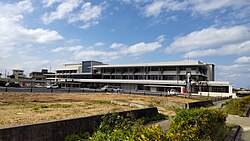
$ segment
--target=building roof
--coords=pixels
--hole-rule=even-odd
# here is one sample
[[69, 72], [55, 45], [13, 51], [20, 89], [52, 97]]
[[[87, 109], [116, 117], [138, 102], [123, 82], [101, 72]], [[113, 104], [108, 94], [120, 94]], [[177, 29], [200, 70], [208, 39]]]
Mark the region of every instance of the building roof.
[[130, 64], [113, 65], [96, 65], [92, 67], [97, 68], [104, 68], [119, 67], [138, 67], [153, 66], [202, 66], [207, 64], [200, 62], [202, 61], [194, 60], [183, 60], [185, 61], [169, 62], [158, 62], [146, 63]]

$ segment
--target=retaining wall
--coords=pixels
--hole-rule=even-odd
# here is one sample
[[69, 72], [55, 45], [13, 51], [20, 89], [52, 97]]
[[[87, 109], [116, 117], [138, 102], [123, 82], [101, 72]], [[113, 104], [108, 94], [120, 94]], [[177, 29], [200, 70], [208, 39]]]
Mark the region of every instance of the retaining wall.
[[186, 108], [186, 103], [176, 102], [165, 100], [157, 100], [159, 103], [167, 106], [181, 108]]
[[206, 100], [202, 101], [194, 102], [187, 103], [186, 108], [188, 109], [192, 108], [207, 107], [214, 105], [213, 104], [212, 100]]
[[[0, 128], [0, 141], [62, 141], [68, 135], [75, 133], [91, 132], [95, 131], [98, 127], [104, 114], [100, 115], [98, 115], [79, 118], [70, 119], [55, 121], [42, 123], [26, 125], [4, 128]], [[127, 113], [131, 113], [133, 114], [135, 118], [147, 117], [151, 117], [157, 114], [158, 112], [157, 108], [155, 107], [151, 107], [153, 108], [148, 108], [135, 110], [119, 112], [115, 113], [121, 115], [126, 115]], [[112, 114], [114, 113], [108, 113], [110, 114], [108, 115]]]

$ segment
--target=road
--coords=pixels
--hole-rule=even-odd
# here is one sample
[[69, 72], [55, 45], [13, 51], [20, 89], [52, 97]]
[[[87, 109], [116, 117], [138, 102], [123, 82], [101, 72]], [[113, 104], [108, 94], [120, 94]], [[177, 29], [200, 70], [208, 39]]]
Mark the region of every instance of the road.
[[[21, 92], [30, 93], [28, 92], [37, 93], [96, 93], [94, 92], [101, 93], [106, 93], [104, 92], [102, 92], [101, 89], [97, 89], [81, 88], [68, 88], [50, 89], [45, 88], [29, 87], [22, 87], [18, 88], [12, 87], [0, 87], [0, 92], [17, 92], [15, 93]], [[145, 95], [156, 96], [174, 96], [172, 95], [164, 95], [164, 93], [160, 92], [142, 91], [136, 91], [124, 90], [120, 93], [127, 94]], [[115, 92], [106, 92], [108, 93], [118, 93], [114, 91]]]
[[24, 92], [41, 93], [75, 93], [92, 92], [101, 92], [101, 90], [99, 89], [89, 89], [83, 88], [85, 89], [81, 88], [65, 88], [55, 89], [39, 88], [23, 87], [19, 88], [11, 87], [0, 87], [0, 92]]

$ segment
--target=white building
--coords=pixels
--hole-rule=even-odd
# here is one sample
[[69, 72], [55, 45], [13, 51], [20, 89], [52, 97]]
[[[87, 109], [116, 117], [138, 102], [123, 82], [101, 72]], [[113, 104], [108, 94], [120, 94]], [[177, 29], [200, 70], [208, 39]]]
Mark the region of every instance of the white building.
[[106, 85], [111, 85], [120, 86], [124, 89], [129, 90], [146, 90], [154, 92], [167, 92], [171, 90], [169, 89], [174, 89], [180, 93], [185, 94], [186, 82], [186, 74], [188, 69], [191, 73], [192, 94], [198, 94], [214, 96], [227, 96], [232, 95], [232, 87], [229, 82], [221, 81], [215, 81], [215, 77], [214, 70], [215, 64], [210, 64], [204, 63], [200, 61], [194, 60], [184, 60], [186, 61], [172, 62], [146, 63], [133, 64], [111, 65], [104, 64], [100, 62], [92, 61], [84, 61], [80, 64], [67, 64], [62, 68], [56, 70], [56, 75], [51, 75], [52, 77], [47, 80], [52, 80], [65, 86], [86, 87], [91, 87], [100, 88]]

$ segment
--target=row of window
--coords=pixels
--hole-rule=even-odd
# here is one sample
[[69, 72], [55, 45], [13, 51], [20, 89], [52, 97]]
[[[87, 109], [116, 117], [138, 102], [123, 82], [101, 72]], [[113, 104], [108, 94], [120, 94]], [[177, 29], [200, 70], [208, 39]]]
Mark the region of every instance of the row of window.
[[[190, 68], [191, 70], [196, 72], [197, 67], [153, 67], [145, 68], [141, 67], [139, 68], [103, 68], [101, 69], [101, 73], [144, 73], [155, 72], [172, 71], [176, 72], [176, 71], [180, 72], [178, 71], [186, 71], [187, 68]], [[207, 74], [207, 70], [200, 67], [199, 66], [198, 71], [201, 74], [205, 74], [205, 75]]]

